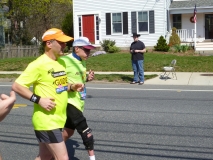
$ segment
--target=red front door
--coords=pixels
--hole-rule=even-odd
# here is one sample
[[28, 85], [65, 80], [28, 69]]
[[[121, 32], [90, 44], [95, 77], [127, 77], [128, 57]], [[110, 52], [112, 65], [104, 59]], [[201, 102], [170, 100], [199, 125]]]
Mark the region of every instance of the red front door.
[[95, 43], [95, 37], [94, 30], [95, 32], [94, 23], [94, 15], [84, 15], [82, 16], [83, 24], [83, 36], [89, 38], [89, 39], [91, 43]]

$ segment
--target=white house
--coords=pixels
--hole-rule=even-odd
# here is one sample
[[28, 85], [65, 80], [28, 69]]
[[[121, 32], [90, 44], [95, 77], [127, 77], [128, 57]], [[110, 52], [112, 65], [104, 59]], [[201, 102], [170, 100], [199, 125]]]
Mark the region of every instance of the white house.
[[182, 41], [191, 42], [194, 37], [195, 22], [194, 24], [192, 20], [194, 15], [193, 12], [194, 7], [195, 9], [195, 3], [196, 5], [197, 12], [196, 17], [197, 17], [196, 30], [196, 40], [199, 42], [207, 41], [209, 40], [213, 40], [213, 0], [201, 0], [181, 1], [173, 0], [173, 1], [170, 6], [169, 11], [171, 23], [171, 26], [173, 26], [177, 28], [181, 34]]
[[140, 0], [142, 1], [134, 0], [106, 0], [102, 1], [98, 0], [87, 0], [81, 1], [77, 0], [73, 0], [73, 11], [74, 33], [74, 38], [82, 36], [88, 37], [93, 44], [100, 47], [100, 41], [106, 39], [115, 40], [118, 47], [129, 47], [132, 40], [132, 33], [136, 32], [141, 34], [140, 39], [144, 42], [147, 47], [156, 45], [157, 41], [161, 35], [165, 36], [168, 39], [172, 27], [176, 27], [182, 42], [193, 42], [194, 38], [194, 32], [195, 24], [190, 21], [190, 19], [194, 14], [195, 3], [197, 8], [196, 41], [200, 42], [213, 39], [213, 0]]

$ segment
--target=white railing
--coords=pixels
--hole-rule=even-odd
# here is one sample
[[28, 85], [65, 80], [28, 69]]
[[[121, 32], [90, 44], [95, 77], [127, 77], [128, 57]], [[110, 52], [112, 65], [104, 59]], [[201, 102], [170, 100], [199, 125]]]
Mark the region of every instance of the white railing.
[[193, 42], [194, 38], [194, 29], [188, 30], [190, 29], [177, 29], [176, 32], [180, 38], [181, 42]]
[[[194, 40], [194, 29], [177, 29], [176, 32], [180, 38], [181, 42], [193, 42]], [[169, 41], [169, 37], [170, 37], [172, 33], [172, 29], [169, 33], [168, 31], [166, 36], [167, 44]]]

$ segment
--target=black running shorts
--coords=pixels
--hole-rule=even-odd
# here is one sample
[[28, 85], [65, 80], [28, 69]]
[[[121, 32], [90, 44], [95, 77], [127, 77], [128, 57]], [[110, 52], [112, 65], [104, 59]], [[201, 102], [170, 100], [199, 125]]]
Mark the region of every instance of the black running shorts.
[[52, 130], [46, 131], [41, 131], [35, 130], [35, 134], [37, 138], [38, 142], [47, 143], [59, 143], [63, 141], [62, 134], [62, 129], [56, 129]]

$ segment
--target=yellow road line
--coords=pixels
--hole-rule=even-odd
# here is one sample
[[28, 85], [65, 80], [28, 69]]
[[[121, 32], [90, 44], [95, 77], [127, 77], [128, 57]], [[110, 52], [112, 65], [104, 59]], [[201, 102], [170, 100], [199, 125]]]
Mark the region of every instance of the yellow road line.
[[28, 105], [24, 104], [14, 104], [13, 108], [26, 107]]

